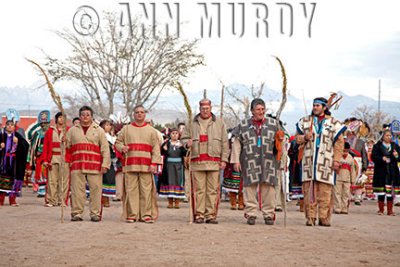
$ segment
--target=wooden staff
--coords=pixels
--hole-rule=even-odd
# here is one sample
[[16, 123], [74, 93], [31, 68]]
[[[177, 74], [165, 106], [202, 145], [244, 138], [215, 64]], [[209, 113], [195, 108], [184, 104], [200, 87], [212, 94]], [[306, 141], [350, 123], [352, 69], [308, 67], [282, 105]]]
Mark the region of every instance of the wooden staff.
[[[285, 69], [279, 57], [275, 57], [275, 58], [278, 62], [281, 68], [282, 76], [283, 80], [282, 93], [282, 100], [279, 108], [276, 114], [276, 126], [279, 132], [281, 130], [280, 119], [281, 114], [285, 106], [287, 99], [287, 79]], [[284, 227], [286, 228], [287, 209], [286, 208], [286, 180], [285, 167], [282, 173], [282, 188], [284, 198], [283, 202], [284, 218]], [[278, 161], [282, 160], [281, 159], [282, 151], [283, 147], [281, 145], [281, 151], [278, 151], [277, 158]]]
[[[125, 195], [125, 176], [122, 170], [123, 179], [122, 192], [122, 212], [120, 218], [119, 217], [119, 222], [121, 222], [123, 218], [124, 212], [124, 200], [126, 196]], [[127, 166], [127, 153], [125, 153], [121, 156], [123, 156], [124, 164], [124, 166]]]
[[[226, 86], [222, 85], [221, 92], [221, 98], [220, 113], [220, 119], [223, 120], [223, 115], [224, 99], [224, 91], [225, 87]], [[222, 190], [220, 190], [219, 197], [220, 198], [222, 198]], [[219, 183], [219, 189], [221, 186], [220, 181]]]
[[[192, 137], [191, 129], [192, 123], [192, 110], [190, 105], [186, 94], [183, 89], [182, 85], [178, 82], [177, 85], [177, 89], [183, 97], [185, 107], [186, 107], [188, 115], [188, 124], [189, 129], [190, 137]], [[190, 182], [189, 189], [190, 187], [189, 202], [189, 223], [192, 224], [194, 220], [193, 201], [192, 196], [193, 192], [192, 187], [192, 177], [190, 169], [190, 166], [188, 166], [190, 174]], [[190, 158], [191, 150], [191, 148], [188, 148], [186, 156], [186, 158]], [[204, 90], [204, 98], [206, 94], [206, 90]]]
[[54, 102], [58, 108], [62, 113], [62, 114], [64, 121], [63, 131], [64, 135], [61, 141], [61, 158], [62, 156], [61, 165], [61, 186], [62, 190], [61, 197], [61, 221], [63, 224], [64, 220], [64, 198], [63, 194], [64, 194], [63, 190], [65, 171], [65, 143], [66, 139], [65, 137], [67, 130], [67, 119], [66, 114], [63, 107], [60, 96], [57, 94], [47, 75], [42, 67], [37, 63], [32, 60], [26, 58], [26, 60], [34, 65], [39, 68], [39, 69], [44, 76], [49, 90], [52, 98]]

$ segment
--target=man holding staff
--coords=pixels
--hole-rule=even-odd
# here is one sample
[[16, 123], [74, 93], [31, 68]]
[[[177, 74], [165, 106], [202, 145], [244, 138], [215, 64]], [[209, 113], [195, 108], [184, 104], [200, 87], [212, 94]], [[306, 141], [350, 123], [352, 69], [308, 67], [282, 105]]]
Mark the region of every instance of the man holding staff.
[[71, 128], [67, 133], [67, 151], [71, 156], [70, 160], [71, 178], [71, 188], [72, 192], [71, 199], [72, 203], [71, 210], [71, 221], [82, 221], [83, 217], [84, 205], [86, 198], [85, 186], [87, 181], [89, 185], [90, 193], [89, 205], [91, 221], [98, 222], [101, 220], [102, 212], [102, 174], [106, 173], [110, 166], [110, 154], [108, 142], [104, 131], [100, 126], [93, 122], [93, 110], [87, 106], [82, 106], [79, 111], [80, 122]]
[[160, 146], [156, 130], [145, 122], [146, 112], [143, 106], [139, 105], [134, 108], [134, 123], [124, 126], [119, 133], [115, 145], [116, 149], [124, 155], [123, 164], [124, 182], [123, 205], [123, 215], [127, 223], [132, 223], [138, 220], [147, 223], [152, 223], [158, 218], [158, 208], [157, 203], [155, 182], [153, 176], [157, 169], [157, 165], [162, 163], [161, 161]]
[[217, 214], [219, 197], [220, 179], [220, 171], [225, 169], [229, 154], [227, 131], [223, 122], [212, 113], [211, 101], [208, 99], [202, 99], [200, 102], [200, 113], [195, 116], [191, 127], [186, 127], [182, 135], [181, 140], [183, 144], [187, 149], [191, 149], [190, 169], [192, 181], [194, 185], [194, 198], [192, 202], [194, 213], [194, 223], [204, 223], [217, 224]]

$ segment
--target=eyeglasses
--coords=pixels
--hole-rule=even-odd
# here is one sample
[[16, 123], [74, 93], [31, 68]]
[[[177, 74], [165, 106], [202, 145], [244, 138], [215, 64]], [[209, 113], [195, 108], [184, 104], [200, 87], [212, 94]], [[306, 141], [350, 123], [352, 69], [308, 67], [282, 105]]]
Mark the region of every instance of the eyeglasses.
[[91, 112], [81, 112], [80, 115], [81, 116], [83, 117], [86, 116], [88, 117], [91, 116]]

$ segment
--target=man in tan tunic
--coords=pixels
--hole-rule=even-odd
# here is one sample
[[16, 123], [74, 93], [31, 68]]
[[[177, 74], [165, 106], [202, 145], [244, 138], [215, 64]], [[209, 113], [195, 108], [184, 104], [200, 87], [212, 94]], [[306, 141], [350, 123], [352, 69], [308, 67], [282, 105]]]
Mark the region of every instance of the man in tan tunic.
[[349, 202], [348, 202], [350, 194], [350, 185], [354, 183], [356, 178], [355, 163], [353, 157], [349, 154], [350, 146], [349, 142], [344, 142], [344, 148], [343, 155], [340, 162], [340, 166], [336, 178], [336, 184], [334, 187], [334, 197], [335, 201], [334, 208], [334, 212], [337, 214], [348, 214], [348, 206]]
[[127, 223], [132, 223], [138, 220], [148, 223], [152, 223], [158, 218], [158, 211], [156, 195], [156, 189], [153, 175], [157, 169], [157, 164], [161, 164], [161, 160], [160, 147], [156, 132], [153, 127], [144, 122], [146, 114], [143, 106], [137, 106], [134, 110], [134, 117], [135, 121], [131, 124], [125, 126], [119, 133], [115, 145], [116, 149], [124, 155], [123, 165], [124, 181], [123, 214]]
[[72, 192], [71, 197], [72, 204], [71, 211], [71, 221], [82, 221], [83, 217], [84, 205], [86, 198], [85, 186], [87, 181], [89, 185], [90, 193], [89, 205], [91, 221], [98, 222], [101, 220], [102, 212], [102, 206], [101, 202], [102, 196], [102, 174], [106, 173], [110, 166], [110, 154], [108, 142], [106, 138], [104, 130], [98, 125], [93, 122], [93, 110], [87, 106], [83, 106], [79, 111], [80, 122], [71, 128], [67, 133], [67, 152], [71, 155], [70, 159], [71, 179], [71, 188]]
[[195, 223], [208, 223], [217, 224], [217, 214], [219, 197], [220, 177], [220, 171], [225, 169], [229, 154], [228, 139], [226, 128], [222, 121], [211, 112], [211, 101], [207, 99], [200, 100], [200, 113], [195, 116], [193, 123], [190, 127], [186, 127], [181, 139], [184, 146], [191, 149], [191, 159], [190, 168], [194, 185], [194, 197], [193, 201], [195, 217], [194, 219]]
[[[48, 167], [48, 176], [46, 190], [45, 206], [48, 207], [56, 206], [58, 204], [67, 205], [68, 201], [69, 186], [70, 180], [70, 173], [68, 164], [65, 164], [65, 159], [62, 159], [61, 144], [65, 140], [64, 125], [64, 119], [61, 112], [58, 112], [55, 116], [55, 126], [50, 126], [49, 130], [46, 133], [44, 138], [42, 158], [44, 156], [43, 164]], [[64, 170], [62, 170], [62, 161], [64, 161]], [[67, 132], [68, 130], [70, 127], [67, 127]], [[61, 203], [63, 199], [64, 203]]]

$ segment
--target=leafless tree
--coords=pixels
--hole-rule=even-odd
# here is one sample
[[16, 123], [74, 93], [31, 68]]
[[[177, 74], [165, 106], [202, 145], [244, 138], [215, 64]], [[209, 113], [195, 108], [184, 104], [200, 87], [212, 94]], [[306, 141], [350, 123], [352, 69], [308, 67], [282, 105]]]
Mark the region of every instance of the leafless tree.
[[370, 125], [371, 129], [370, 136], [375, 138], [376, 140], [379, 136], [379, 132], [382, 131], [383, 125], [384, 124], [388, 124], [394, 120], [395, 118], [389, 114], [385, 112], [379, 111], [370, 106], [365, 105], [361, 105], [356, 108], [352, 113], [353, 116], [366, 122]]
[[91, 106], [93, 110], [95, 119], [100, 119], [105, 118], [101, 111], [99, 106], [95, 105], [92, 104], [85, 96], [81, 95], [67, 95], [63, 96], [63, 99], [67, 108], [65, 108], [65, 112], [66, 112], [68, 118], [73, 118], [79, 116], [78, 111], [82, 106], [87, 105]]
[[362, 106], [358, 106], [352, 113], [352, 115], [359, 119], [368, 123], [370, 123], [372, 119], [373, 115], [373, 113], [375, 113], [374, 109], [370, 106], [364, 105], [360, 105]]
[[223, 117], [223, 121], [227, 129], [233, 128], [237, 126], [239, 124], [239, 120], [235, 116], [234, 114], [229, 112], [225, 112]]
[[[252, 99], [261, 97], [263, 93], [264, 89], [264, 83], [262, 83], [258, 89], [253, 85], [245, 92], [239, 92], [239, 89], [231, 87], [225, 87], [226, 92], [229, 100], [226, 105], [227, 108], [231, 113], [235, 119], [230, 118], [231, 121], [233, 119], [235, 124], [239, 123], [240, 120], [244, 118], [249, 118], [250, 110], [250, 104]], [[231, 103], [240, 104], [238, 106]]]
[[162, 91], [185, 77], [196, 66], [203, 63], [203, 56], [195, 53], [195, 48], [199, 40], [187, 41], [180, 40], [177, 36], [167, 36], [163, 34], [152, 34], [153, 27], [150, 31], [144, 31], [138, 19], [133, 20], [131, 27], [131, 34], [122, 34], [116, 14], [112, 13], [106, 13], [103, 19], [106, 23], [106, 29], [100, 28], [94, 36], [84, 36], [65, 30], [56, 34], [70, 44], [72, 48], [72, 54], [64, 59], [59, 59], [46, 54], [46, 69], [54, 81], [63, 80], [72, 80], [77, 81], [82, 85], [83, 93], [80, 97], [85, 97], [91, 106], [98, 108], [101, 117], [107, 117], [114, 112], [115, 104], [119, 102], [125, 109], [127, 115], [131, 116], [136, 105], [141, 104], [151, 109], [158, 99]]

